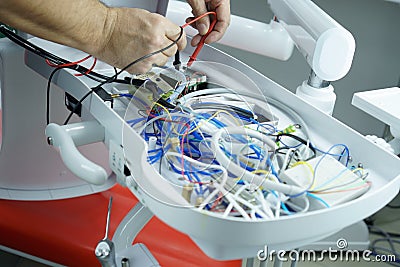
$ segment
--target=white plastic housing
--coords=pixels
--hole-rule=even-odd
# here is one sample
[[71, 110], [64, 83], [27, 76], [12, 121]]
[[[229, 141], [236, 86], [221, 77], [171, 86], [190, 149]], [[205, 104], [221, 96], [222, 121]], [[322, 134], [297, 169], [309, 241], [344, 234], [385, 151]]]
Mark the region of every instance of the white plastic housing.
[[336, 99], [336, 94], [334, 93], [334, 89], [332, 84], [325, 88], [315, 88], [307, 84], [307, 81], [305, 81], [296, 89], [296, 95], [297, 95], [308, 102], [313, 106], [319, 109], [327, 114], [332, 115]]
[[[280, 60], [288, 60], [292, 54], [294, 45], [289, 35], [280, 23], [273, 21], [268, 24], [233, 15], [231, 15], [231, 24], [222, 38], [218, 43], [251, 52], [266, 56]], [[180, 25], [184, 24], [186, 18], [194, 16], [189, 12], [193, 9], [186, 3], [178, 1], [170, 1], [167, 12], [167, 17], [176, 24]], [[197, 30], [191, 27], [187, 27], [185, 30], [186, 33], [193, 36], [197, 34]]]
[[400, 110], [399, 106], [400, 100], [400, 87], [392, 87], [390, 88], [378, 89], [374, 90], [355, 93], [352, 100], [352, 104], [362, 110], [378, 119], [388, 125], [395, 129], [392, 132], [393, 136], [400, 139], [400, 130], [396, 132], [396, 128], [399, 129], [400, 127]]
[[298, 47], [305, 57], [308, 63], [317, 75], [319, 77], [324, 80], [333, 81], [340, 79], [347, 74], [351, 66], [355, 49], [355, 41], [351, 33], [344, 28], [310, 0], [267, 0], [271, 8]]
[[77, 146], [84, 145], [91, 143], [100, 142], [104, 141], [104, 127], [103, 127], [95, 121], [88, 121], [62, 126], [51, 122], [46, 128], [45, 133], [52, 146], [58, 148], [62, 159], [65, 164], [75, 175], [91, 184], [97, 185], [101, 185], [105, 183], [108, 175], [104, 168], [94, 163], [81, 154], [77, 148]]
[[390, 126], [390, 131], [394, 138], [390, 143], [396, 154], [400, 154], [400, 110], [399, 106], [400, 98], [400, 87], [392, 87], [388, 88], [374, 90], [355, 93], [352, 100], [352, 104], [367, 113], [373, 116], [386, 124]]

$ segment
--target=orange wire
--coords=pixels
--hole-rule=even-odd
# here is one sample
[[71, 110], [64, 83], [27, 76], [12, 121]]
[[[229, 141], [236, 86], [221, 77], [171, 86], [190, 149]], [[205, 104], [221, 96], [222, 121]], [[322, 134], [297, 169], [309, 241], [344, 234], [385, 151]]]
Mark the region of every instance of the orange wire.
[[371, 186], [372, 183], [369, 181], [367, 181], [364, 185], [348, 189], [340, 190], [325, 191], [317, 192], [319, 191], [315, 192], [311, 192], [314, 194], [323, 194], [338, 193], [351, 191], [361, 189], [365, 187], [367, 187]]

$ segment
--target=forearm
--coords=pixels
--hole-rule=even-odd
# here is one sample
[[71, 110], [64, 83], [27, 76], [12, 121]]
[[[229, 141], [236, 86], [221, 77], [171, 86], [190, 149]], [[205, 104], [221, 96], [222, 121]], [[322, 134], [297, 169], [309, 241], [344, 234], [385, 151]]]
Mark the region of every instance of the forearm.
[[[123, 68], [139, 58], [171, 45], [172, 41], [177, 39], [181, 31], [179, 27], [161, 15], [135, 8], [110, 8], [105, 6], [97, 0], [4, 0], [0, 0], [0, 21], [21, 30], [39, 37], [82, 50], [111, 65], [119, 68]], [[141, 61], [126, 70], [132, 73], [143, 73], [149, 70], [153, 65], [163, 65], [175, 54], [177, 49], [182, 50], [186, 45], [186, 38], [184, 34], [176, 43], [176, 44], [165, 50]]]
[[0, 21], [25, 32], [56, 42], [69, 46], [77, 48], [91, 54], [94, 54], [105, 45], [103, 43], [108, 40], [106, 35], [111, 34], [113, 26], [114, 14], [97, 0], [70, 0], [66, 1], [58, 0], [37, 0], [33, 1], [21, 0], [0, 0]]

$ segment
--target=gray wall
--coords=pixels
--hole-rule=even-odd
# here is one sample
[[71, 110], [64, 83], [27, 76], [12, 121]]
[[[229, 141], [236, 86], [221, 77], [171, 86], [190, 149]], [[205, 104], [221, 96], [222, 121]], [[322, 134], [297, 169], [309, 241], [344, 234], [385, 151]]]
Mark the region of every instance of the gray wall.
[[[354, 92], [394, 86], [398, 84], [400, 73], [400, 5], [382, 0], [314, 0], [314, 2], [350, 31], [354, 36], [357, 44], [353, 65], [348, 75], [342, 79], [333, 83], [337, 97], [334, 116], [353, 128], [364, 134], [373, 133], [381, 136], [385, 125], [351, 105], [352, 96]], [[272, 79], [294, 92], [297, 86], [308, 77], [310, 69], [301, 55], [296, 51], [288, 62], [283, 62], [217, 44], [216, 46], [250, 65]], [[273, 15], [269, 8], [266, 0], [231, 0], [231, 13], [260, 21], [269, 22]]]

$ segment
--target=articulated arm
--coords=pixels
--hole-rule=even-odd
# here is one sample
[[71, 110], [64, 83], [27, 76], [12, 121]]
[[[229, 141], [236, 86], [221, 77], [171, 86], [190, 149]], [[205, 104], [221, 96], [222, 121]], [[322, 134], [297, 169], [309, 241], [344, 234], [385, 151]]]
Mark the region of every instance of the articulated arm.
[[327, 81], [334, 81], [343, 78], [348, 72], [351, 66], [355, 49], [355, 41], [351, 33], [344, 28], [310, 0], [268, 0], [271, 8], [298, 48], [303, 54], [314, 72], [320, 78]]

